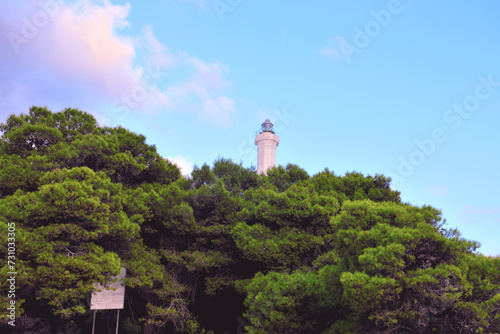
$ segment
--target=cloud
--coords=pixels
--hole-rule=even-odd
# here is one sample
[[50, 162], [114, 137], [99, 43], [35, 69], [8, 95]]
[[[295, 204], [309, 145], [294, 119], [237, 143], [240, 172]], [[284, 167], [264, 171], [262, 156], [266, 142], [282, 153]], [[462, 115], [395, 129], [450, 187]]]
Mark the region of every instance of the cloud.
[[[126, 19], [130, 10], [130, 5], [120, 6], [113, 5], [106, 1], [101, 5], [95, 5], [88, 1], [79, 1], [71, 5], [61, 5], [54, 1], [51, 10], [31, 1], [27, 1], [32, 5], [27, 7], [23, 17], [17, 22], [11, 22], [9, 28], [9, 42], [10, 46], [7, 50], [10, 56], [8, 60], [12, 63], [26, 67], [25, 72], [36, 70], [49, 73], [68, 83], [82, 83], [95, 86], [101, 91], [116, 94], [132, 85], [133, 81], [137, 79], [140, 74], [140, 69], [133, 69], [132, 62], [135, 56], [134, 46], [130, 38], [117, 36], [116, 31], [129, 25]], [[46, 17], [46, 23], [42, 20], [36, 17]]]
[[178, 60], [170, 52], [167, 47], [160, 42], [154, 35], [153, 30], [151, 26], [146, 26], [142, 28], [143, 34], [140, 38], [135, 38], [135, 43], [137, 47], [143, 47], [148, 50], [148, 54], [147, 65], [151, 68], [158, 67], [166, 70], [173, 67], [178, 64]]
[[194, 164], [191, 162], [186, 158], [180, 155], [178, 155], [174, 157], [166, 157], [167, 160], [173, 163], [178, 166], [181, 171], [181, 174], [185, 177], [189, 176], [193, 170]]
[[214, 63], [210, 63], [204, 62], [196, 58], [186, 54], [187, 60], [189, 63], [196, 71], [195, 75], [193, 77], [194, 80], [200, 83], [205, 87], [215, 90], [225, 88], [227, 87], [227, 83], [222, 78], [223, 74], [228, 73], [228, 68], [216, 62]]
[[229, 126], [235, 115], [235, 102], [232, 98], [220, 93], [225, 89], [227, 89], [229, 85], [224, 78], [224, 74], [229, 71], [226, 67], [217, 62], [205, 62], [187, 53], [178, 54], [179, 68], [191, 73], [188, 79], [177, 84], [168, 86], [165, 92], [165, 97], [171, 103], [170, 108], [179, 111], [188, 112], [192, 110], [197, 110], [196, 114], [203, 119], [211, 123], [223, 126]]
[[341, 48], [341, 44], [346, 44], [346, 40], [343, 37], [339, 36], [335, 36], [327, 42], [328, 43], [319, 50], [319, 54], [329, 59], [332, 59], [338, 61], [343, 59], [343, 54]]
[[447, 195], [448, 194], [448, 190], [446, 187], [442, 186], [430, 185], [426, 190], [427, 193], [433, 196], [439, 197], [443, 197]]
[[208, 0], [177, 0], [181, 2], [186, 2], [193, 3], [197, 5], [202, 8], [206, 8], [204, 7], [208, 4]]
[[466, 206], [461, 210], [460, 215], [462, 221], [468, 222], [487, 221], [491, 221], [496, 223], [500, 223], [500, 208], [494, 208], [496, 207], [488, 208], [482, 208], [474, 206]]
[[499, 215], [500, 217], [500, 208], [480, 208], [473, 206], [466, 206], [462, 211], [463, 214], [470, 215]]
[[320, 51], [320, 53], [328, 58], [340, 59], [340, 54], [339, 50], [332, 47], [332, 46], [326, 45], [328, 46], [324, 46]]
[[229, 71], [227, 67], [217, 62], [207, 62], [186, 52], [171, 53], [166, 45], [158, 40], [150, 26], [144, 27], [139, 35], [133, 36], [126, 33], [126, 28], [130, 25], [128, 17], [132, 9], [131, 5], [114, 5], [107, 1], [78, 0], [70, 4], [59, 4], [60, 0], [35, 1], [27, 0], [22, 5], [7, 2], [5, 10], [0, 10], [0, 34], [10, 37], [0, 41], [0, 49], [5, 50], [0, 57], [0, 70], [4, 74], [0, 80], [0, 110], [9, 110], [14, 113], [25, 112], [32, 105], [56, 105], [61, 108], [69, 106], [91, 110], [108, 109], [108, 114], [101, 116], [115, 122], [122, 120], [117, 117], [117, 108], [122, 116], [131, 112], [184, 112], [222, 126], [228, 126], [235, 116], [235, 101], [225, 93], [230, 88], [225, 78]]

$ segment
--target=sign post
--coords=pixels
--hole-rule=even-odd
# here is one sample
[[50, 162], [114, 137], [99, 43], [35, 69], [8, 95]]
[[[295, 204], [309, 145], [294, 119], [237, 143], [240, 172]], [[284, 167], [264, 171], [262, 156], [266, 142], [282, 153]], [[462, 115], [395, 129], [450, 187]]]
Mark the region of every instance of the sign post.
[[118, 279], [117, 281], [111, 284], [107, 287], [105, 287], [100, 284], [95, 284], [96, 290], [92, 293], [91, 300], [90, 310], [94, 310], [94, 315], [92, 333], [94, 334], [95, 325], [95, 321], [97, 310], [103, 310], [114, 309], [118, 310], [117, 319], [116, 330], [116, 334], [118, 334], [119, 315], [120, 309], [124, 308], [125, 287], [124, 280], [126, 273], [126, 269], [122, 267], [122, 271], [120, 275], [114, 277], [114, 279]]

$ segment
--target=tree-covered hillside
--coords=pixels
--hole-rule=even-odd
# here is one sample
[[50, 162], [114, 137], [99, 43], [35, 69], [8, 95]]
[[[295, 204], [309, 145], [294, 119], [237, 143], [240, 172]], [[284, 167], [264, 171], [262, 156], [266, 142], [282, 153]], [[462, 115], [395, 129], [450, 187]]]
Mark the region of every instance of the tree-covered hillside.
[[[0, 280], [5, 283], [11, 277], [8, 260], [9, 226], [15, 226], [15, 298], [9, 297], [9, 283], [0, 285], [1, 332], [24, 333], [39, 330], [51, 333], [90, 333], [89, 302], [95, 283], [106, 284], [125, 267], [127, 271], [126, 302], [120, 320], [120, 333], [188, 333], [192, 334], [275, 333], [500, 333], [500, 258], [487, 257], [475, 252], [479, 244], [461, 238], [458, 230], [446, 229], [439, 210], [428, 206], [416, 207], [401, 201], [399, 192], [390, 189], [390, 179], [381, 175], [367, 176], [354, 172], [339, 176], [327, 169], [311, 177], [297, 165], [280, 166], [269, 171], [267, 175], [257, 175], [254, 169], [220, 158], [211, 165], [196, 166], [189, 179], [182, 178], [177, 167], [162, 158], [144, 137], [122, 128], [100, 127], [92, 115], [75, 109], [54, 113], [44, 108], [32, 107], [27, 115], [12, 115], [0, 127], [0, 220], [1, 231]], [[100, 332], [107, 333], [114, 325], [114, 312], [99, 311], [96, 319]], [[8, 324], [9, 304], [15, 299], [15, 328]]]

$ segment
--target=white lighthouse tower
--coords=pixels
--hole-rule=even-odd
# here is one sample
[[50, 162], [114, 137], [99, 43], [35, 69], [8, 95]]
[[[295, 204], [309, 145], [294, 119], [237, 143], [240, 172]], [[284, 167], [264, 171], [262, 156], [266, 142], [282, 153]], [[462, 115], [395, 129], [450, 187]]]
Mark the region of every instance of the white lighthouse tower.
[[257, 174], [262, 174], [262, 173], [266, 174], [269, 168], [275, 167], [276, 163], [276, 148], [279, 143], [279, 137], [274, 133], [273, 124], [267, 118], [263, 124], [262, 122], [260, 133], [256, 137], [254, 142], [257, 147], [258, 151]]

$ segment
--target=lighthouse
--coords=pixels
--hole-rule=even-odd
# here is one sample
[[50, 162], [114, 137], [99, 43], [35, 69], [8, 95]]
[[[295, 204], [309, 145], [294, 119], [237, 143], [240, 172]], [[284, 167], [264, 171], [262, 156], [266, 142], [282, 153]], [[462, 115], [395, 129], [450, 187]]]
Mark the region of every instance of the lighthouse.
[[266, 174], [269, 168], [275, 167], [276, 163], [276, 148], [279, 143], [279, 137], [274, 133], [273, 124], [267, 118], [263, 124], [262, 122], [260, 133], [256, 137], [254, 142], [257, 147], [258, 152], [257, 173], [262, 175], [262, 173]]

